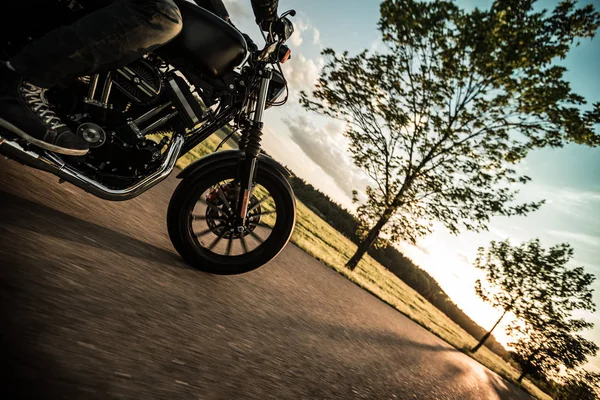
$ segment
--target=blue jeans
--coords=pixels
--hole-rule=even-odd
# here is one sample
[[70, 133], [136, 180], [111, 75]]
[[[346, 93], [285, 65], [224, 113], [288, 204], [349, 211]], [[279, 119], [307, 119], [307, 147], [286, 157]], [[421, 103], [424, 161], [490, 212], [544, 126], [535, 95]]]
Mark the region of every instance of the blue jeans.
[[178, 35], [182, 27], [182, 19], [178, 8], [173, 0], [77, 0], [84, 7], [94, 10], [72, 23], [53, 30], [25, 46], [10, 62], [17, 72], [35, 85], [47, 88], [72, 80], [78, 77], [110, 70], [127, 64], [139, 58], [144, 54], [166, 43]]

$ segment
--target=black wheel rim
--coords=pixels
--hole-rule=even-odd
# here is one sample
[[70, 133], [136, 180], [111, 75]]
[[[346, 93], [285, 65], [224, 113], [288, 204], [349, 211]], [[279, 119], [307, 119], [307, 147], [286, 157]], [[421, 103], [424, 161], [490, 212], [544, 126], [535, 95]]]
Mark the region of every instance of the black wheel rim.
[[266, 186], [258, 184], [251, 191], [245, 226], [236, 226], [234, 222], [237, 209], [237, 200], [240, 186], [232, 179], [223, 179], [212, 185], [208, 185], [205, 189], [200, 188], [200, 194], [190, 213], [190, 232], [198, 249], [204, 253], [209, 253], [214, 257], [240, 258], [259, 251], [261, 247], [268, 243], [276, 232], [278, 212], [276, 199]]

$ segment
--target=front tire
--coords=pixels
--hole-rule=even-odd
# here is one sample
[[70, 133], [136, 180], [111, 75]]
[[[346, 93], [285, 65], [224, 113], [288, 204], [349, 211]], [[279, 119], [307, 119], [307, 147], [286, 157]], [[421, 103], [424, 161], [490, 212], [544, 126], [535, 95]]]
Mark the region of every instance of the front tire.
[[[235, 186], [239, 162], [235, 160], [224, 160], [183, 179], [172, 196], [167, 213], [167, 225], [170, 238], [175, 248], [185, 261], [195, 268], [213, 274], [228, 275], [245, 273], [260, 267], [276, 257], [289, 241], [295, 224], [295, 199], [290, 185], [280, 172], [265, 163], [258, 164], [254, 193], [249, 211], [248, 225], [243, 232], [230, 229], [224, 222], [235, 197], [228, 194]], [[264, 233], [270, 230], [266, 238]]]

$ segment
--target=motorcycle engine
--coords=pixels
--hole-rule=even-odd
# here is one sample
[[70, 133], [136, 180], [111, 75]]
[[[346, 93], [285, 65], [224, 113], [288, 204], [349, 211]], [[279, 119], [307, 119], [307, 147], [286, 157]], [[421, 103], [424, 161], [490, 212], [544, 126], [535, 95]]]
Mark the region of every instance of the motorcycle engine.
[[139, 60], [127, 66], [116, 70], [116, 76], [113, 77], [113, 85], [133, 103], [139, 105], [150, 105], [156, 103], [160, 96], [163, 90], [163, 86], [159, 69], [143, 60]]
[[[100, 73], [100, 77], [85, 77], [77, 80], [65, 88], [53, 89], [48, 92], [48, 98], [69, 128], [88, 143], [90, 147], [88, 154], [78, 160], [78, 166], [109, 186], [118, 187], [127, 186], [146, 174], [161, 162], [163, 155], [161, 151], [169, 140], [164, 134], [174, 131], [177, 123], [177, 118], [168, 119], [165, 123], [158, 125], [157, 121], [176, 114], [166, 92], [160, 70], [160, 63], [146, 59], [142, 59], [126, 66], [112, 71], [109, 75]], [[159, 109], [145, 122], [149, 127], [154, 125], [156, 129], [143, 129], [132, 123], [140, 120], [151, 111]]]

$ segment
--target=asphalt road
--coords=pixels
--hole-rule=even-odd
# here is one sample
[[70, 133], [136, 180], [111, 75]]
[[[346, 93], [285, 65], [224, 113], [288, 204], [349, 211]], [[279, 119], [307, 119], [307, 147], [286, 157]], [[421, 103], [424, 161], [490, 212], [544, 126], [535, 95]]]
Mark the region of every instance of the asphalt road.
[[56, 177], [1, 159], [0, 166], [0, 365], [3, 382], [0, 386], [0, 398], [73, 399], [500, 399], [526, 399], [526, 394], [290, 244], [276, 260], [254, 272], [234, 277], [213, 276], [188, 268], [173, 250], [166, 232], [165, 217], [168, 200], [178, 181], [172, 178], [131, 202], [113, 203], [99, 200], [67, 184], [59, 185]]

